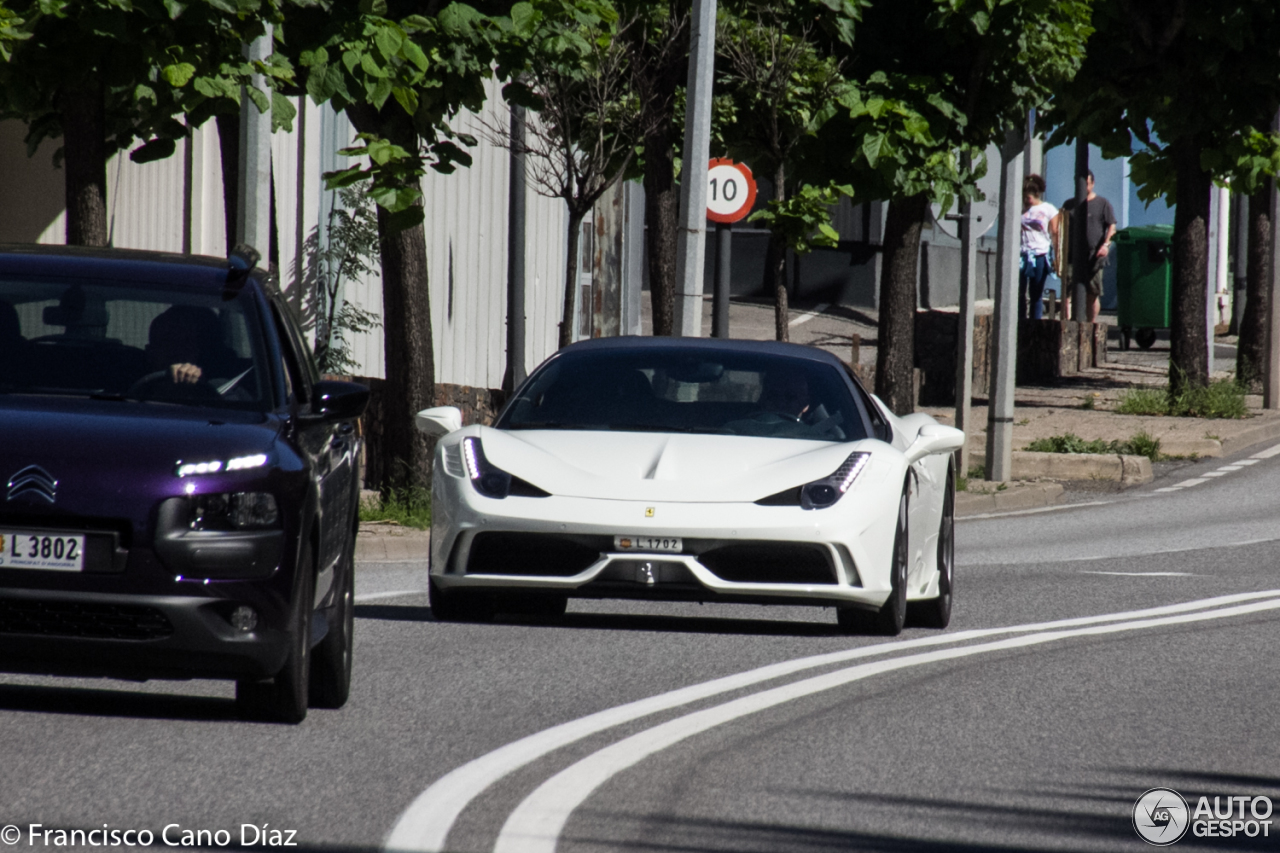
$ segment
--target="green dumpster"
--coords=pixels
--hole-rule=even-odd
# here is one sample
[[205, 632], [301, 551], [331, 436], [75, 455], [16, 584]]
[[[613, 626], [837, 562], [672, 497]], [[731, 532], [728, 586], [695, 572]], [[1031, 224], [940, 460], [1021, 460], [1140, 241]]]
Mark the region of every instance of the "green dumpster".
[[1123, 349], [1128, 349], [1131, 336], [1144, 349], [1150, 348], [1156, 339], [1155, 330], [1170, 328], [1170, 319], [1173, 225], [1154, 225], [1125, 228], [1114, 235], [1118, 308], [1118, 321]]

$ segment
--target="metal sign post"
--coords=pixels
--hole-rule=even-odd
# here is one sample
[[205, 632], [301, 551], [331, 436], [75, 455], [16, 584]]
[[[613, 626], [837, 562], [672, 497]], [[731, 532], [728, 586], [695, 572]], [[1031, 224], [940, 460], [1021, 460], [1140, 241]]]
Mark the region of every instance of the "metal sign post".
[[709, 162], [707, 177], [707, 218], [716, 223], [716, 260], [715, 287], [713, 296], [712, 337], [729, 338], [729, 318], [732, 224], [746, 217], [753, 209], [758, 187], [748, 166], [717, 157]]
[[679, 218], [680, 226], [677, 234], [676, 281], [676, 334], [683, 336], [701, 336], [703, 273], [705, 253], [705, 215], [707, 186], [703, 169], [709, 155], [711, 111], [715, 49], [716, 0], [694, 0], [690, 29], [690, 53], [688, 69], [687, 105], [683, 160], [686, 171], [680, 182]]
[[997, 246], [998, 272], [993, 331], [994, 339], [989, 400], [985, 469], [986, 480], [1005, 481], [1012, 479], [1012, 430], [1014, 417], [1015, 367], [1018, 322], [1017, 311], [1018, 293], [1020, 216], [1022, 193], [1022, 131], [1010, 129], [1002, 146], [1001, 201]]

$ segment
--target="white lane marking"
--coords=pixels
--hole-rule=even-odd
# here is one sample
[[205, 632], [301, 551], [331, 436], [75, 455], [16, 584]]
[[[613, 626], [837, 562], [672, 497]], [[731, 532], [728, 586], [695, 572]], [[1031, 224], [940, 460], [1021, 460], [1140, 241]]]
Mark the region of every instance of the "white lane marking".
[[1268, 459], [1280, 454], [1280, 444], [1276, 445], [1254, 454], [1252, 454], [1250, 458], [1259, 460]]
[[1261, 592], [1241, 593], [1133, 611], [990, 629], [979, 629], [883, 643], [777, 663], [614, 707], [526, 736], [452, 770], [424, 790], [402, 814], [384, 844], [387, 850], [437, 853], [444, 849], [448, 834], [459, 815], [476, 797], [505, 776], [560, 748], [617, 725], [700, 700], [825, 665], [916, 648], [955, 643], [1007, 633], [1033, 632], [1180, 613], [1227, 605], [1280, 595], [1280, 589]]
[[1202, 477], [1200, 478], [1189, 479], [1176, 484], [1176, 488], [1185, 488], [1195, 486], [1209, 481]]
[[[1086, 555], [1066, 557], [1043, 561], [1047, 564], [1079, 562], [1114, 559], [1123, 557], [1132, 558], [1168, 554], [1193, 553], [1199, 551], [1226, 549], [1280, 541], [1280, 538], [1257, 538], [1237, 542], [1190, 548], [1177, 548], [1143, 551], [1136, 553], [1116, 553], [1097, 555]], [[1025, 566], [1026, 562], [998, 563], [971, 563], [971, 565], [981, 566], [985, 568], [999, 566]]]
[[412, 589], [408, 590], [399, 590], [370, 593], [356, 595], [354, 600], [357, 603], [374, 600], [398, 597], [412, 595], [424, 594], [428, 591], [424, 589]]
[[808, 322], [821, 314], [829, 307], [830, 303], [819, 303], [812, 312], [806, 312], [792, 320], [787, 324], [791, 328], [801, 325]]
[[1262, 460], [1251, 458], [1247, 458], [1238, 460], [1231, 464], [1239, 466], [1247, 466], [1256, 464]]
[[1044, 632], [987, 643], [932, 651], [862, 664], [780, 686], [682, 716], [623, 739], [588, 756], [550, 778], [525, 799], [507, 819], [494, 846], [493, 853], [555, 853], [559, 836], [572, 812], [605, 782], [647, 757], [712, 728], [779, 705], [853, 683], [878, 674], [977, 655], [1036, 646], [1070, 638], [1149, 629], [1178, 624], [1227, 618], [1280, 609], [1280, 598], [1219, 610], [1064, 631]]
[[1136, 577], [1197, 577], [1194, 573], [1178, 572], [1120, 572], [1088, 570], [1082, 570], [1081, 573], [1085, 574]]
[[1218, 470], [1204, 473], [1202, 476], [1206, 478], [1213, 478], [1225, 476], [1231, 470], [1239, 470], [1237, 469], [1230, 469], [1224, 470], [1220, 469]]
[[1170, 492], [1179, 491], [1178, 487], [1165, 487], [1153, 490], [1158, 493]]
[[1092, 501], [1023, 510], [1010, 511], [997, 513], [991, 513], [960, 517], [956, 518], [957, 522], [982, 519], [998, 518], [1036, 514], [1086, 507], [1107, 505], [1118, 502], [1114, 500], [1105, 500], [1101, 501]]

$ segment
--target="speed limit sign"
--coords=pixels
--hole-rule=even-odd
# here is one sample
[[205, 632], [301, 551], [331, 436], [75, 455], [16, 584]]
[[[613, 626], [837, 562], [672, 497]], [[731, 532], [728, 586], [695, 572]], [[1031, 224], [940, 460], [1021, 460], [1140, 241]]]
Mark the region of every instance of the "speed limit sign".
[[707, 218], [718, 223], [732, 223], [741, 220], [750, 213], [755, 202], [757, 189], [751, 170], [746, 165], [722, 158], [715, 158], [710, 161], [708, 171]]

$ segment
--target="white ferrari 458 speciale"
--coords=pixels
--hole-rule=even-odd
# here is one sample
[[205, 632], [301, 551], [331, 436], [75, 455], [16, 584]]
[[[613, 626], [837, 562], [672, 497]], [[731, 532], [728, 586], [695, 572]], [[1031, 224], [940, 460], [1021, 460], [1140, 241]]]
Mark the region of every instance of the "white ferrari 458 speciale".
[[905, 623], [945, 628], [953, 603], [955, 474], [952, 455], [965, 435], [920, 413], [898, 418], [864, 388], [840, 359], [820, 349], [783, 343], [680, 338], [599, 338], [568, 346], [545, 361], [518, 389], [493, 426], [463, 426], [456, 407], [432, 408], [417, 414], [418, 429], [439, 438], [434, 455], [429, 595], [433, 615], [444, 620], [489, 618], [496, 612], [563, 614], [568, 597], [833, 606], [845, 630], [897, 634]]

